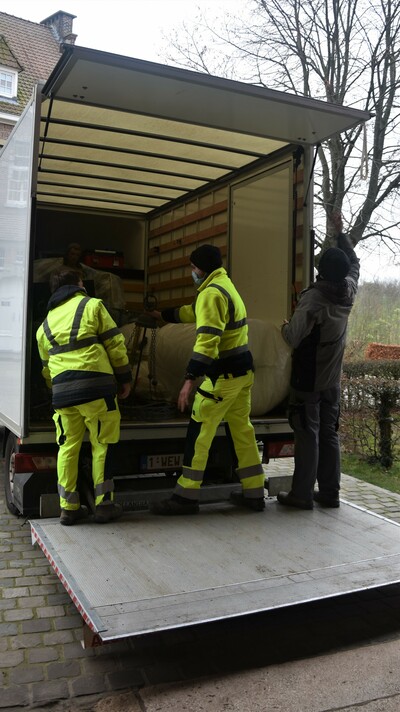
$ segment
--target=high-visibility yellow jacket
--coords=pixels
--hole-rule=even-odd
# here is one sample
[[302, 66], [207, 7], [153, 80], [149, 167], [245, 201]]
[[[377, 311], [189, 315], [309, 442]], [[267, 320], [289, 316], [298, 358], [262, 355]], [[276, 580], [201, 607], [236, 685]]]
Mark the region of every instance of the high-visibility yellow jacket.
[[38, 330], [36, 335], [43, 368], [41, 372], [52, 391], [53, 408], [62, 408], [116, 395], [118, 383], [124, 383], [132, 380], [132, 374], [127, 354], [124, 337], [109, 314], [101, 300], [88, 297], [83, 289], [73, 285], [67, 285], [58, 289], [50, 298], [48, 316]]
[[224, 373], [239, 375], [253, 368], [253, 362], [248, 347], [248, 330], [246, 309], [242, 299], [229, 277], [225, 269], [221, 267], [209, 274], [198, 289], [196, 299], [192, 304], [162, 311], [162, 316], [165, 321], [180, 323], [196, 322], [196, 339], [192, 355], [187, 368], [187, 372], [197, 378], [204, 375], [208, 375], [213, 379]]

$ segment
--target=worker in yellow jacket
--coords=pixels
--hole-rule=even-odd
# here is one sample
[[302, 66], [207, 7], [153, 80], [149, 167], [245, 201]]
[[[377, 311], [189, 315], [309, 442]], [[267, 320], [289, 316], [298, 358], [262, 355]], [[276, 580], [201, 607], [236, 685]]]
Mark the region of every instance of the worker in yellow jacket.
[[178, 399], [178, 407], [182, 412], [189, 406], [191, 394], [199, 377], [207, 376], [196, 391], [187, 433], [182, 472], [171, 498], [153, 504], [151, 508], [154, 513], [168, 515], [197, 513], [199, 509], [199, 490], [203, 480], [210, 447], [219, 424], [224, 419], [229, 430], [237, 461], [237, 473], [242, 485], [242, 493], [235, 493], [230, 496], [234, 503], [259, 512], [265, 508], [264, 493], [264, 476], [253, 427], [250, 421], [251, 391], [254, 379], [253, 359], [248, 347], [248, 329], [245, 305], [222, 265], [221, 252], [216, 246], [204, 244], [190, 254], [193, 279], [198, 288], [195, 302], [190, 305], [151, 312], [153, 316], [168, 322], [196, 322], [196, 340]]
[[92, 453], [92, 472], [95, 502], [95, 522], [104, 523], [117, 518], [122, 514], [122, 507], [113, 501], [113, 480], [107, 466], [108, 445], [118, 442], [120, 433], [120, 413], [116, 397], [125, 398], [130, 394], [132, 377], [124, 337], [100, 300], [88, 297], [78, 271], [63, 267], [51, 277], [50, 286], [52, 294], [48, 304], [49, 313], [37, 332], [37, 342], [42, 365], [42, 374], [52, 392], [52, 404], [55, 410], [54, 419], [59, 450], [57, 462], [58, 487], [61, 509], [60, 522], [64, 525], [71, 525], [87, 516], [87, 509], [81, 505], [77, 485], [79, 453], [86, 429], [88, 430]]

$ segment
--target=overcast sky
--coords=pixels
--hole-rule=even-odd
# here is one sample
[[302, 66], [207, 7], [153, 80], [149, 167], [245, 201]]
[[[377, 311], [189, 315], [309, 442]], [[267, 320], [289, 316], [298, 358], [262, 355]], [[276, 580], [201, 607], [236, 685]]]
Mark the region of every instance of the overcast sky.
[[220, 14], [228, 9], [232, 11], [239, 10], [245, 4], [245, 0], [0, 0], [0, 10], [35, 22], [39, 22], [58, 11], [62, 10], [76, 16], [73, 27], [79, 45], [152, 61], [161, 61], [160, 48], [163, 32], [168, 35], [180, 22], [194, 19], [198, 6], [215, 14]]
[[[227, 12], [239, 16], [247, 5], [246, 0], [0, 0], [0, 11], [35, 22], [39, 22], [61, 9], [76, 16], [73, 25], [73, 30], [77, 35], [77, 44], [83, 46], [138, 58], [162, 63], [165, 55], [165, 42], [163, 35], [167, 36], [184, 21], [188, 23], [194, 19], [199, 8], [212, 17], [219, 16]], [[400, 255], [397, 255], [397, 266], [393, 257], [386, 254], [380, 257], [376, 252], [373, 257], [368, 257], [360, 247], [356, 249], [362, 260], [362, 280], [367, 281], [378, 279], [400, 279]]]

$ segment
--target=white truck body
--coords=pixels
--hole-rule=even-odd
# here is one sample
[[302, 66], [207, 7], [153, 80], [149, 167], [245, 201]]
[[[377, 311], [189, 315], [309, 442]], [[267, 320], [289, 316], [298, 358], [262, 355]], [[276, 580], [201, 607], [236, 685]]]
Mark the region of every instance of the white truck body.
[[[312, 214], [312, 171], [314, 146], [370, 117], [362, 112], [244, 84], [74, 46], [67, 49], [46, 84], [38, 88], [0, 155], [0, 422], [5, 428], [5, 472], [7, 505], [12, 512], [30, 517], [33, 541], [39, 543], [98, 642], [249, 613], [399, 581], [398, 529], [395, 524], [348, 505], [334, 511], [284, 512], [270, 499], [265, 513], [242, 512], [226, 504], [230, 492], [237, 487], [222, 425], [216, 435], [201, 496], [205, 506], [197, 520], [160, 521], [144, 512], [151, 497], [170, 491], [177, 478], [188, 418], [160, 411], [150, 419], [123, 412], [120, 447], [116, 464], [116, 496], [127, 512], [124, 519], [102, 529], [89, 522], [69, 531], [48, 515], [57, 498], [55, 435], [48, 402], [41, 417], [41, 378], [35, 339], [36, 328], [45, 315], [35, 277], [37, 261], [61, 257], [68, 243], [77, 241], [93, 252], [124, 254], [126, 264], [120, 272], [127, 294], [128, 312], [140, 314], [146, 293], [156, 295], [160, 307], [186, 303], [194, 298], [187, 260], [193, 248], [206, 241], [219, 246], [231, 275], [244, 298], [250, 318], [265, 320], [277, 325], [292, 312], [293, 294], [309, 283], [313, 267]], [[265, 463], [271, 456], [291, 454], [292, 433], [283, 409], [252, 418], [258, 439], [263, 443]], [[87, 477], [82, 492], [92, 504]]]
[[[68, 243], [78, 240], [88, 250], [117, 251], [125, 256], [125, 269], [121, 270], [129, 310], [143, 313], [143, 297], [148, 291], [156, 296], [160, 307], [193, 301], [193, 288], [188, 268], [188, 257], [193, 248], [204, 241], [219, 245], [230, 273], [246, 303], [249, 318], [265, 320], [277, 325], [292, 312], [293, 294], [309, 282], [313, 263], [312, 224], [312, 148], [319, 142], [370, 117], [363, 112], [248, 85], [70, 45], [45, 85], [38, 88], [0, 155], [0, 392], [0, 421], [6, 428], [6, 498], [11, 511], [37, 516], [43, 495], [56, 495], [54, 430], [49, 411], [42, 416], [43, 388], [34, 334], [45, 313], [35, 275], [37, 262], [62, 256]], [[166, 462], [165, 472], [173, 476], [183, 445], [188, 418], [154, 410], [151, 420], [123, 412], [119, 463], [121, 476], [152, 473]], [[290, 454], [291, 431], [283, 408], [253, 419], [257, 437], [263, 443], [265, 462], [271, 455]], [[208, 467], [215, 472], [227, 461], [224, 428], [220, 426]]]

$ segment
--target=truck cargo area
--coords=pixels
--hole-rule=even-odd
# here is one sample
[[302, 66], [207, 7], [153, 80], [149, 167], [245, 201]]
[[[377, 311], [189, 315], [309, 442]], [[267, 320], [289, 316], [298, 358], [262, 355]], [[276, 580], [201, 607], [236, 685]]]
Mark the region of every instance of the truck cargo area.
[[[197, 246], [210, 243], [219, 248], [226, 267], [247, 307], [249, 347], [256, 367], [250, 414], [265, 460], [293, 455], [293, 434], [287, 418], [286, 403], [289, 388], [290, 350], [279, 335], [282, 320], [290, 317], [297, 295], [312, 278], [314, 246], [312, 184], [315, 145], [371, 118], [368, 112], [221, 78], [68, 44], [46, 83], [38, 85], [0, 154], [0, 359], [0, 421], [5, 427], [5, 496], [9, 512], [31, 518], [51, 516], [41, 508], [42, 497], [57, 497], [56, 447], [51, 396], [44, 381], [35, 336], [47, 313], [50, 275], [62, 265], [71, 243], [82, 252], [79, 267], [88, 295], [102, 300], [124, 336], [135, 388], [121, 405], [121, 435], [111, 468], [127, 501], [136, 505], [143, 497], [143, 475], [150, 475], [150, 491], [154, 489], [153, 473], [162, 471], [166, 479], [179, 473], [189, 413], [178, 414], [176, 404], [195, 341], [195, 324], [159, 324], [148, 312], [192, 303], [196, 294], [190, 270], [190, 254]], [[235, 480], [235, 464], [224, 427], [216, 433], [204, 480], [223, 487], [222, 498]], [[90, 472], [90, 454], [85, 440], [81, 455], [82, 470]]]
[[226, 503], [202, 506], [200, 515], [174, 518], [157, 517], [146, 512], [127, 514], [117, 523], [101, 526], [89, 522], [73, 527], [61, 527], [57, 519], [31, 520], [32, 542], [39, 545], [74, 602], [98, 644], [148, 633], [235, 617], [387, 585], [400, 581], [400, 540], [398, 524], [343, 500], [340, 509], [328, 510], [316, 506], [313, 511], [288, 510], [270, 498], [263, 513], [246, 512]]

